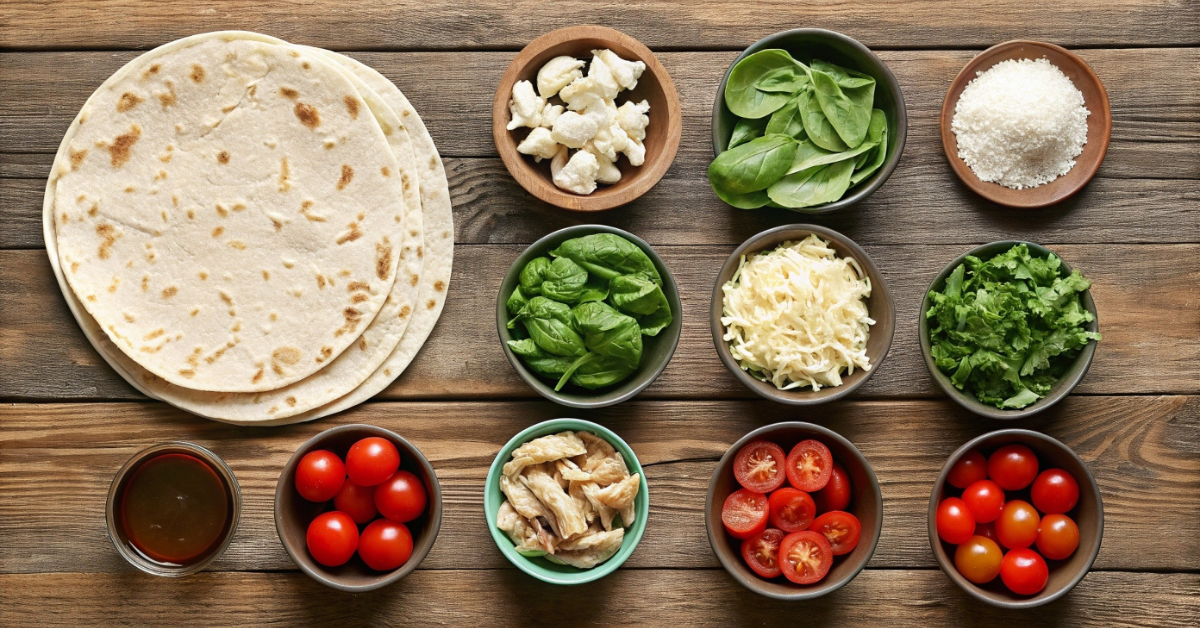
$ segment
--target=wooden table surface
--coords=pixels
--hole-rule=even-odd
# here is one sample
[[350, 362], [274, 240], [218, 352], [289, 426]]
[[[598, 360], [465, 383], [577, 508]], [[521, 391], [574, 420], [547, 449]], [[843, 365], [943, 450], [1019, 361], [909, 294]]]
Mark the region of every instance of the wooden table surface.
[[[1200, 3], [1190, 0], [933, 1], [929, 0], [545, 2], [541, 0], [406, 2], [134, 0], [5, 0], [0, 6], [0, 401], [0, 588], [0, 625], [564, 625], [752, 625], [775, 624], [930, 626], [1194, 626], [1200, 623], [1200, 158]], [[350, 53], [393, 79], [420, 111], [446, 163], [455, 210], [457, 254], [447, 307], [439, 325], [411, 369], [375, 401], [317, 423], [280, 428], [237, 428], [203, 420], [139, 396], [96, 355], [66, 309], [46, 257], [41, 232], [41, 198], [54, 151], [73, 116], [96, 86], [139, 51], [192, 33], [239, 27]], [[720, 365], [706, 323], [710, 292], [721, 261], [743, 240], [763, 229], [808, 218], [783, 211], [732, 210], [713, 195], [704, 176], [710, 158], [710, 110], [719, 78], [741, 49], [770, 32], [801, 26], [838, 29], [876, 50], [901, 81], [911, 119], [907, 148], [892, 178], [864, 204], [813, 221], [842, 231], [864, 246], [884, 272], [897, 299], [898, 328], [891, 353], [870, 382], [848, 401], [798, 410], [756, 400]], [[524, 246], [552, 230], [587, 220], [543, 205], [517, 187], [498, 159], [490, 134], [490, 103], [500, 75], [522, 45], [550, 29], [577, 23], [601, 23], [626, 31], [654, 49], [676, 82], [685, 114], [683, 142], [674, 165], [659, 186], [633, 205], [591, 218], [630, 230], [657, 247], [680, 284], [684, 307], [683, 341], [665, 374], [636, 400], [599, 412], [577, 412], [542, 401], [519, 380], [502, 355], [491, 314], [501, 276]], [[1049, 433], [1075, 449], [1098, 477], [1105, 503], [1106, 533], [1094, 570], [1066, 598], [1033, 612], [1001, 612], [972, 601], [938, 569], [928, 545], [925, 514], [931, 486], [947, 455], [972, 436], [1009, 425], [972, 417], [937, 392], [922, 362], [916, 336], [919, 298], [930, 280], [948, 261], [975, 244], [1006, 238], [1026, 238], [1049, 246], [1092, 279], [1103, 337], [1090, 372], [1075, 394], [1052, 410], [1016, 425]], [[708, 545], [701, 513], [708, 479], [728, 445], [754, 427], [784, 419], [815, 420], [858, 444], [881, 480], [885, 511], [882, 539], [867, 569], [845, 588], [818, 601], [789, 605], [752, 595], [723, 572]], [[937, 114], [950, 80], [978, 50], [1017, 37], [1071, 47], [1092, 66], [1107, 86], [1114, 118], [1112, 142], [1100, 173], [1078, 197], [1040, 212], [1007, 210], [976, 198], [953, 178], [938, 141]], [[441, 479], [447, 506], [438, 542], [420, 569], [396, 585], [369, 594], [347, 595], [322, 587], [297, 570], [277, 541], [271, 502], [280, 468], [297, 445], [320, 430], [348, 422], [368, 422], [400, 432], [429, 455]], [[541, 584], [509, 566], [488, 536], [482, 508], [483, 477], [499, 447], [515, 433], [541, 419], [575, 415], [603, 422], [630, 442], [646, 469], [652, 500], [646, 536], [624, 567], [606, 579], [574, 589]], [[105, 534], [104, 494], [116, 470], [130, 455], [152, 444], [179, 438], [201, 443], [228, 460], [245, 494], [243, 517], [232, 544], [209, 571], [180, 580], [149, 577], [124, 564]]]

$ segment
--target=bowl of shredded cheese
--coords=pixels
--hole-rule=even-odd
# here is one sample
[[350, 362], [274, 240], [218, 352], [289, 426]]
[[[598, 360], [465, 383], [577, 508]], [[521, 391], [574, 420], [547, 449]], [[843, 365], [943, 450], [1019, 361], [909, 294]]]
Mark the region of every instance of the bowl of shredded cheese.
[[710, 322], [714, 343], [721, 360], [737, 379], [757, 394], [775, 401], [796, 405], [820, 404], [848, 395], [866, 381], [887, 355], [893, 335], [895, 320], [894, 302], [880, 271], [862, 248], [841, 233], [813, 225], [787, 225], [760, 233], [739, 246], [724, 263], [713, 291]]

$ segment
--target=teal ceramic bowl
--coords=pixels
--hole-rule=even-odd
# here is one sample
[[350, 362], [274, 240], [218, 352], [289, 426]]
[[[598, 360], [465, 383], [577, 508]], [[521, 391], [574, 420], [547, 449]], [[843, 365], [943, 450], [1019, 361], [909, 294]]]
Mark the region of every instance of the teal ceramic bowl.
[[[566, 585], [582, 584], [600, 579], [616, 570], [633, 552], [643, 536], [649, 513], [648, 489], [644, 473], [636, 456], [627, 443], [612, 431], [598, 424], [583, 420], [565, 418], [546, 421], [527, 428], [515, 436], [500, 450], [487, 475], [484, 498], [485, 517], [491, 534], [502, 554], [517, 568], [538, 579], [551, 584]], [[513, 542], [495, 524], [497, 514], [505, 498], [499, 487], [502, 466], [510, 460], [512, 451], [521, 445], [536, 438], [563, 431], [586, 431], [597, 435], [609, 442], [624, 458], [631, 473], [641, 474], [641, 482], [635, 501], [635, 522], [628, 528], [621, 547], [615, 555], [607, 561], [591, 569], [581, 569], [553, 563], [543, 558], [523, 556], [516, 551]]]

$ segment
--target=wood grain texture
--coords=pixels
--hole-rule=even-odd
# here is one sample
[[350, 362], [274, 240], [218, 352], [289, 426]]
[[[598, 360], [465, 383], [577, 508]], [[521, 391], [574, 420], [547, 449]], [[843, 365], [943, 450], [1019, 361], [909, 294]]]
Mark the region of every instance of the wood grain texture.
[[[183, 439], [202, 444], [224, 458], [237, 476], [246, 505], [233, 543], [214, 568], [220, 570], [277, 570], [293, 568], [276, 537], [271, 508], [276, 480], [288, 457], [307, 438], [337, 424], [360, 422], [392, 429], [409, 440], [430, 459], [442, 484], [446, 510], [441, 533], [422, 569], [493, 569], [508, 565], [487, 534], [481, 499], [487, 470], [502, 445], [518, 431], [540, 420], [568, 415], [599, 421], [628, 441], [647, 471], [651, 508], [646, 535], [626, 566], [633, 568], [718, 568], [705, 535], [702, 506], [716, 460], [743, 434], [770, 421], [809, 419], [843, 434], [860, 448], [880, 479], [884, 500], [883, 534], [870, 566], [876, 568], [936, 568], [928, 543], [925, 513], [931, 487], [947, 456], [968, 439], [996, 428], [944, 401], [844, 402], [801, 412], [770, 402], [634, 402], [598, 412], [570, 412], [546, 402], [468, 402], [372, 403], [316, 424], [250, 430], [201, 420], [157, 403], [17, 405], [0, 409], [0, 539], [0, 573], [40, 571], [120, 571], [124, 565], [106, 536], [103, 511], [105, 490], [117, 469], [137, 451], [162, 441]], [[1102, 491], [1107, 524], [1097, 569], [1196, 571], [1200, 543], [1200, 397], [1073, 397], [1021, 426], [1045, 432], [1072, 447], [1094, 471]]]

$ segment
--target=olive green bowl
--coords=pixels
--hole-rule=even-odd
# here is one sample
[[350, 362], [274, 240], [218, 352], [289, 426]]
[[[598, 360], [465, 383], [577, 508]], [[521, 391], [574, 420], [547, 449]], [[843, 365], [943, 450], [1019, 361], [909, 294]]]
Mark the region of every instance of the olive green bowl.
[[[605, 225], [589, 224], [568, 227], [545, 236], [526, 249], [513, 263], [501, 284], [496, 305], [497, 329], [502, 349], [509, 361], [522, 379], [543, 397], [569, 407], [584, 409], [600, 408], [618, 403], [633, 397], [646, 388], [662, 373], [671, 359], [679, 342], [682, 326], [682, 307], [677, 285], [667, 266], [654, 250], [643, 240], [626, 231]], [[513, 337], [506, 325], [510, 317], [506, 307], [506, 301], [518, 284], [520, 272], [530, 260], [548, 253], [567, 240], [597, 233], [611, 233], [625, 238], [643, 250], [655, 265], [663, 280], [662, 290], [672, 310], [673, 321], [655, 337], [643, 336], [643, 356], [638, 369], [626, 379], [614, 385], [593, 391], [569, 384], [560, 391], [554, 391], [554, 383], [542, 378], [530, 371], [507, 344]]]
[[[937, 275], [925, 292], [919, 312], [919, 341], [925, 363], [935, 383], [955, 402], [974, 413], [993, 419], [1008, 420], [1023, 418], [1045, 410], [1065, 398], [1086, 375], [1096, 350], [1097, 342], [1093, 340], [1083, 347], [1072, 365], [1054, 385], [1046, 396], [1034, 403], [1021, 409], [1005, 410], [980, 402], [973, 394], [956, 388], [948, 376], [940, 370], [931, 354], [931, 347], [929, 323], [925, 315], [932, 305], [929, 292], [943, 289], [946, 279], [967, 256], [974, 256], [986, 260], [996, 256], [1019, 244], [1026, 244], [1032, 254], [1041, 257], [1056, 255], [1049, 249], [1033, 242], [1011, 241], [993, 242], [973, 249], [956, 258]], [[1081, 304], [1095, 319], [1085, 328], [1092, 332], [1098, 331], [1098, 319], [1096, 307], [1089, 289], [1081, 293]], [[1073, 271], [1064, 259], [1059, 271], [1062, 276], [1068, 275]]]
[[[502, 553], [518, 569], [538, 579], [551, 584], [568, 585], [587, 583], [601, 578], [615, 571], [633, 552], [644, 534], [649, 512], [648, 488], [644, 473], [636, 456], [628, 444], [615, 433], [599, 424], [577, 419], [564, 418], [545, 421], [528, 428], [517, 434], [501, 449], [490, 468], [485, 483], [484, 512], [491, 535]], [[582, 569], [553, 563], [543, 558], [523, 556], [516, 551], [514, 544], [505, 533], [496, 526], [497, 513], [506, 498], [498, 487], [503, 465], [509, 461], [513, 450], [532, 439], [563, 431], [587, 431], [599, 436], [608, 442], [622, 455], [631, 474], [640, 474], [641, 481], [635, 500], [635, 521], [626, 531], [622, 546], [613, 557], [591, 569]]]

